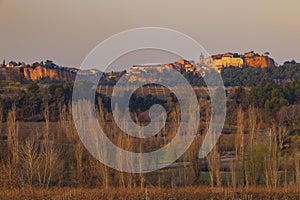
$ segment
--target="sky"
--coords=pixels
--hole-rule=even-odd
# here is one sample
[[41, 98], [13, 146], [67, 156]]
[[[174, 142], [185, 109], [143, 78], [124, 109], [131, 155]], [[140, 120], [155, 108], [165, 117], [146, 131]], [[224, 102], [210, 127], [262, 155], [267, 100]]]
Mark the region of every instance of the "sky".
[[150, 26], [174, 29], [188, 35], [197, 41], [211, 54], [224, 53], [229, 51], [241, 53], [253, 50], [259, 53], [270, 52], [270, 56], [274, 58], [279, 64], [292, 59], [300, 62], [300, 0], [254, 0], [250, 1], [232, 0], [126, 0], [119, 1], [112, 0], [0, 0], [0, 59], [19, 61], [23, 61], [27, 63], [49, 59], [62, 66], [79, 67], [89, 52], [102, 41], [114, 34], [130, 29]]

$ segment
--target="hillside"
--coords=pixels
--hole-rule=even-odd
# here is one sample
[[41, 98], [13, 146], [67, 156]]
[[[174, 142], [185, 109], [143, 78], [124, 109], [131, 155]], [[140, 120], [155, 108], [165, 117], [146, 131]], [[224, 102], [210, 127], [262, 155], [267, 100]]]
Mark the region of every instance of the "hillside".
[[[228, 67], [240, 67], [238, 68], [250, 67], [263, 69], [269, 67], [274, 67], [275, 65], [274, 59], [271, 58], [267, 55], [260, 55], [252, 51], [241, 55], [234, 53], [229, 53], [214, 55], [208, 58], [204, 58], [202, 54], [201, 54], [198, 62], [194, 61], [188, 61], [183, 59], [170, 63], [152, 66], [142, 65], [131, 66], [130, 73], [135, 74], [140, 74], [140, 72], [145, 72], [155, 70], [158, 72], [163, 73], [164, 69], [168, 68], [177, 70], [181, 73], [189, 73], [198, 74], [203, 76], [214, 68], [220, 73], [224, 69]], [[3, 64], [0, 64], [0, 81], [5, 82], [19, 82], [23, 83], [35, 81], [41, 81], [45, 82], [54, 81], [73, 82], [79, 69], [67, 67], [61, 67], [49, 60], [30, 64], [26, 64], [23, 62], [18, 62], [13, 61], [6, 63], [4, 59]], [[118, 79], [123, 73], [123, 71], [118, 72], [107, 72], [105, 77], [106, 81]], [[80, 71], [80, 75], [85, 76], [97, 76], [101, 71], [90, 69], [92, 70]]]
[[5, 82], [21, 82], [21, 83], [25, 82], [46, 80], [57, 81], [74, 81], [76, 76], [77, 69], [73, 68], [64, 67], [60, 67], [55, 64], [51, 61], [47, 60], [46, 62], [36, 63], [31, 64], [19, 63], [12, 61], [6, 64], [4, 60], [0, 67], [0, 81]]

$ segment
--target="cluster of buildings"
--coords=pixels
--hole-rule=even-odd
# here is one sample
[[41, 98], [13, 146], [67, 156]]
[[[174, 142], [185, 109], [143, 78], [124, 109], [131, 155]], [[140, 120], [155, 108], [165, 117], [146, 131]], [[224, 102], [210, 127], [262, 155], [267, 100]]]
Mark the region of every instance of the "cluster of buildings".
[[229, 53], [214, 55], [208, 58], [204, 58], [202, 54], [200, 56], [200, 64], [204, 64], [206, 65], [213, 66], [220, 73], [223, 68], [232, 66], [235, 67], [239, 67], [241, 68], [245, 66], [263, 68], [265, 68], [269, 66], [274, 66], [275, 64], [274, 60], [268, 56], [270, 54], [267, 52], [263, 55], [258, 54], [253, 51], [245, 53], [241, 55], [237, 53]]
[[144, 72], [148, 72], [152, 70], [163, 73], [165, 70], [172, 69], [176, 70], [181, 73], [188, 72], [196, 72], [200, 70], [200, 68], [198, 64], [193, 61], [189, 61], [182, 59], [172, 63], [165, 64], [159, 65], [136, 65], [131, 67], [130, 69], [130, 73], [137, 74], [143, 73]]
[[156, 65], [136, 65], [131, 67], [129, 73], [126, 75], [130, 76], [129, 81], [130, 82], [138, 81], [143, 82], [149, 81], [149, 78], [154, 80], [151, 81], [157, 81], [153, 79], [156, 77], [150, 77], [146, 75], [151, 73], [150, 72], [160, 73], [164, 73], [165, 71], [169, 71], [170, 69], [175, 70], [182, 74], [185, 73], [189, 73], [200, 74], [204, 76], [206, 71], [211, 69], [210, 67], [206, 66], [202, 66], [200, 65], [194, 61], [189, 61], [182, 59], [172, 63]]
[[130, 68], [130, 73], [133, 77], [132, 80], [136, 80], [135, 75], [149, 72], [152, 70], [163, 73], [162, 72], [168, 69], [172, 69], [176, 70], [181, 73], [190, 72], [204, 76], [206, 71], [214, 69], [221, 73], [222, 69], [229, 67], [237, 67], [241, 68], [247, 66], [254, 67], [265, 68], [269, 66], [274, 66], [275, 64], [274, 60], [268, 56], [268, 53], [261, 55], [252, 51], [243, 54], [233, 53], [228, 52], [228, 53], [214, 55], [210, 57], [206, 58], [201, 54], [199, 58], [199, 64], [194, 61], [189, 61], [182, 59], [176, 62], [167, 64], [157, 65], [137, 65]]

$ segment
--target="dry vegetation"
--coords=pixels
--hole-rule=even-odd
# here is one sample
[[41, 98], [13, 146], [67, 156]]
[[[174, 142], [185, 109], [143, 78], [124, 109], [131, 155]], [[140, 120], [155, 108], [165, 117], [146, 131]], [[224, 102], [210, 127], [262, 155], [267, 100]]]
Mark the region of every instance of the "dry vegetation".
[[[60, 109], [59, 120], [53, 128], [49, 119], [49, 107], [45, 103], [43, 113], [45, 120], [40, 127], [31, 133], [20, 136], [20, 123], [16, 118], [17, 108], [14, 103], [7, 116], [6, 124], [0, 123], [1, 135], [7, 137], [1, 143], [0, 178], [0, 199], [300, 199], [300, 154], [298, 149], [291, 147], [286, 150], [285, 145], [291, 138], [287, 130], [277, 124], [265, 129], [260, 126], [258, 110], [251, 107], [245, 113], [241, 107], [237, 110], [236, 134], [228, 136], [234, 153], [226, 164], [223, 158], [227, 153], [220, 150], [220, 142], [216, 145], [205, 159], [199, 159], [198, 154], [204, 136], [203, 132], [208, 128], [208, 118], [204, 115], [201, 122], [205, 129], [199, 132], [195, 140], [188, 150], [175, 164], [169, 168], [146, 174], [137, 174], [120, 172], [109, 168], [93, 158], [87, 151], [81, 142], [76, 132], [72, 118], [70, 105], [63, 105]], [[111, 141], [126, 150], [137, 152], [145, 152], [166, 145], [175, 135], [170, 133], [179, 125], [179, 118], [175, 116], [159, 134], [144, 141], [127, 136], [121, 132], [115, 123], [106, 123], [101, 104], [97, 109], [99, 120]], [[124, 158], [106, 152], [106, 156], [116, 156], [122, 164]], [[174, 105], [175, 113], [179, 109]], [[245, 129], [250, 132], [245, 136]], [[141, 123], [135, 115], [137, 123]], [[210, 115], [208, 110], [205, 115]]]
[[234, 191], [230, 188], [223, 187], [221, 188], [212, 188], [205, 186], [199, 187], [182, 187], [174, 189], [158, 188], [154, 187], [150, 188], [136, 189], [109, 188], [105, 189], [101, 188], [94, 189], [88, 188], [52, 188], [47, 190], [41, 189], [37, 189], [23, 188], [22, 190], [18, 189], [0, 189], [0, 199], [54, 199], [52, 200], [61, 199], [83, 199], [87, 200], [98, 199], [109, 199], [113, 200], [122, 199], [130, 199], [147, 200], [151, 199], [164, 200], [166, 199], [171, 200], [180, 200], [184, 199], [189, 200], [202, 200], [213, 199], [236, 200], [245, 200], [282, 199], [300, 199], [299, 188], [292, 188], [286, 189], [284, 188], [273, 190], [267, 188], [261, 187], [250, 188], [246, 190], [241, 188]]

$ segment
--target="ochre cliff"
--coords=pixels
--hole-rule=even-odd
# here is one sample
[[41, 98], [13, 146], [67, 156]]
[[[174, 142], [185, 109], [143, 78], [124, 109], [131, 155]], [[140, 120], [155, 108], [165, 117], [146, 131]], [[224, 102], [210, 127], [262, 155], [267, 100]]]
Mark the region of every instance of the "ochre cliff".
[[255, 67], [265, 68], [269, 66], [274, 66], [274, 64], [275, 64], [273, 59], [269, 57], [265, 56], [257, 56], [253, 57], [246, 57], [245, 60], [245, 64], [246, 66]]
[[24, 73], [23, 74], [25, 79], [27, 80], [36, 81], [44, 79], [54, 80], [65, 81], [74, 81], [76, 76], [76, 72], [66, 68], [47, 68], [43, 66], [37, 66], [35, 67], [25, 67], [20, 70]]

